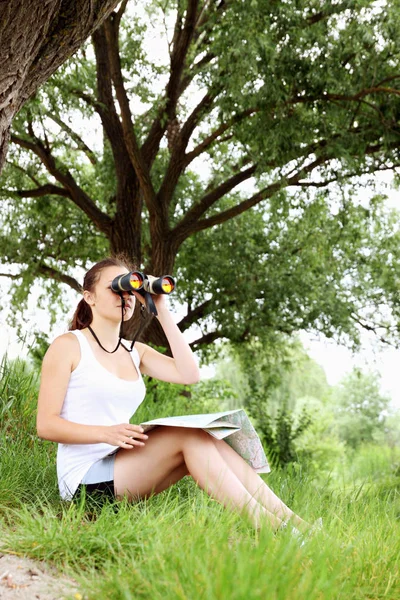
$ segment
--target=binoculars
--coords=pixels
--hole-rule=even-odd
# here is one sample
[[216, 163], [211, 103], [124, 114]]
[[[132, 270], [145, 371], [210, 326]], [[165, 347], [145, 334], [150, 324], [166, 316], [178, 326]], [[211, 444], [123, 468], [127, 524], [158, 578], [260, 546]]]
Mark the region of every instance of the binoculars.
[[166, 275], [157, 278], [151, 279], [146, 275], [139, 271], [131, 271], [133, 272], [118, 276], [112, 281], [111, 288], [116, 294], [125, 291], [132, 293], [134, 290], [144, 296], [144, 292], [157, 295], [162, 294], [169, 294], [175, 289], [175, 282], [172, 276]]

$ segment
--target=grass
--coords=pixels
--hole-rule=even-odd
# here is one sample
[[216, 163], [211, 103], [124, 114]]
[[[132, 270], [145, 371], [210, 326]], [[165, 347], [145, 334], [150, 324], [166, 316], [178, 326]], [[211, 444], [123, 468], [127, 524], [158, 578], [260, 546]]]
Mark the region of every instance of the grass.
[[0, 389], [0, 551], [17, 553], [50, 562], [79, 583], [80, 594], [86, 599], [129, 600], [139, 599], [236, 600], [370, 600], [375, 599], [398, 600], [400, 596], [399, 576], [400, 552], [400, 481], [392, 471], [393, 453], [376, 447], [363, 449], [343, 466], [341, 476], [321, 481], [311, 479], [303, 471], [276, 472], [267, 477], [268, 484], [298, 513], [310, 520], [323, 516], [325, 528], [301, 549], [287, 531], [276, 536], [267, 528], [255, 533], [246, 521], [224, 509], [205, 495], [187, 478], [169, 490], [147, 501], [132, 505], [122, 502], [95, 509], [82, 502], [78, 504], [63, 503], [58, 497], [55, 469], [55, 445], [37, 440], [34, 430], [34, 408], [38, 379], [21, 364], [3, 362]]

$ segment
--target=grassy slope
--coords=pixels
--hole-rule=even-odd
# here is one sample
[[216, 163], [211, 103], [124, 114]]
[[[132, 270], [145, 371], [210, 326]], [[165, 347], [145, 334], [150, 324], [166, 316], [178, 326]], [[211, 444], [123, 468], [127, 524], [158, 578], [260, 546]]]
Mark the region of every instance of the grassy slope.
[[207, 497], [188, 479], [151, 500], [131, 506], [121, 503], [116, 507], [109, 505], [97, 510], [84, 505], [64, 504], [59, 500], [56, 485], [54, 444], [37, 440], [34, 429], [34, 410], [37, 387], [35, 375], [26, 371], [21, 364], [3, 365], [0, 392], [0, 550], [17, 552], [50, 561], [79, 581], [82, 595], [90, 599], [124, 600], [143, 599], [215, 599], [320, 600], [399, 599], [400, 499], [398, 480], [391, 471], [393, 456], [380, 449], [365, 450], [345, 469], [341, 481], [314, 481], [299, 473], [274, 473], [268, 477], [268, 483], [295, 511], [311, 521], [322, 514], [326, 529], [302, 548], [287, 533], [275, 537], [267, 528], [256, 534], [245, 521], [226, 511]]

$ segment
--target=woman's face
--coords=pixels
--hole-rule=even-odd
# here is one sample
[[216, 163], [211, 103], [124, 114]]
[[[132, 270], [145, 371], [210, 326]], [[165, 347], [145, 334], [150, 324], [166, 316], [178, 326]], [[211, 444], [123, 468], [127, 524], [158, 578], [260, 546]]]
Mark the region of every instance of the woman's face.
[[[111, 266], [105, 268], [100, 272], [100, 276], [96, 284], [93, 292], [84, 291], [84, 298], [92, 308], [93, 316], [97, 315], [103, 318], [117, 322], [121, 322], [121, 296], [111, 290], [111, 284], [115, 277], [125, 274], [129, 272], [125, 267]], [[135, 306], [136, 298], [127, 292], [122, 292], [125, 303], [123, 320], [126, 321], [132, 317]]]

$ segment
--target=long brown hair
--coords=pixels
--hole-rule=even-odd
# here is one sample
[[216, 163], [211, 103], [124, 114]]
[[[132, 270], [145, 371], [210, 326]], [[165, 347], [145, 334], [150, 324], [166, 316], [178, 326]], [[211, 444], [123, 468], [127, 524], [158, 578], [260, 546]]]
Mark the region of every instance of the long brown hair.
[[[126, 257], [120, 255], [115, 257], [108, 257], [92, 266], [90, 270], [85, 275], [83, 283], [83, 291], [93, 292], [94, 288], [100, 277], [101, 271], [107, 267], [116, 266], [130, 270], [134, 270], [135, 268]], [[92, 322], [93, 317], [91, 308], [87, 302], [82, 298], [78, 304], [69, 326], [69, 330], [83, 329], [89, 326]]]

